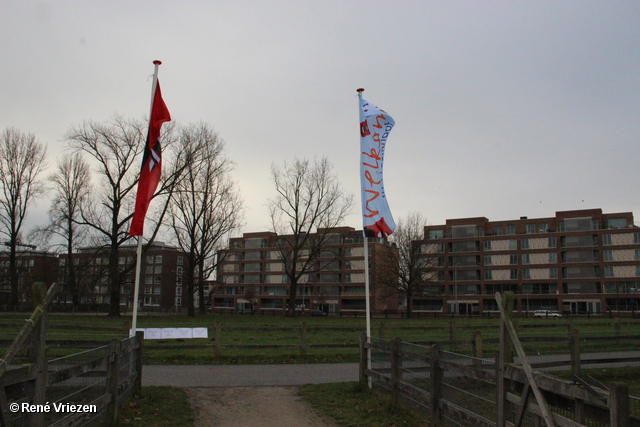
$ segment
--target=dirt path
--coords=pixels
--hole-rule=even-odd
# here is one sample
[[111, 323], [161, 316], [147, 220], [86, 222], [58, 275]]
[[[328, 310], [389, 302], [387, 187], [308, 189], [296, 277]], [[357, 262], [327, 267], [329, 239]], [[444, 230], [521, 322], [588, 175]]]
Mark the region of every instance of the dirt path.
[[335, 427], [334, 423], [315, 412], [305, 403], [301, 400], [298, 394], [298, 387], [217, 387], [215, 388], [185, 388], [186, 392], [194, 413], [196, 427], [249, 427], [254, 426], [273, 427]]

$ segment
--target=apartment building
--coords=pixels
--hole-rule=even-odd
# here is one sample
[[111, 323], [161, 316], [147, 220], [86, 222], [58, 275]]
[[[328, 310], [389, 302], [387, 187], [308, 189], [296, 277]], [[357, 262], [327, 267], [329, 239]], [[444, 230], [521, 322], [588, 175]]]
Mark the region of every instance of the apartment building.
[[[32, 286], [34, 282], [44, 282], [48, 287], [57, 280], [58, 272], [58, 255], [54, 253], [31, 250], [22, 250], [17, 253], [16, 263], [18, 278], [18, 303], [20, 307], [31, 307], [32, 293]], [[9, 272], [9, 256], [8, 252], [0, 252], [0, 308], [4, 309], [5, 307], [9, 306], [11, 295], [11, 282]]]
[[[278, 238], [286, 238], [291, 236], [280, 236], [272, 232], [259, 232], [257, 233], [244, 233], [242, 237], [230, 239], [228, 250], [220, 252], [217, 273], [217, 284], [211, 292], [212, 309], [216, 310], [243, 311], [247, 310], [270, 311], [278, 310], [282, 311], [288, 306], [289, 292], [288, 280], [276, 244]], [[365, 291], [365, 276], [363, 231], [349, 227], [340, 227], [332, 229], [327, 246], [323, 251], [317, 261], [317, 270], [304, 276], [297, 289], [296, 304], [299, 310], [320, 310], [329, 313], [347, 313], [364, 312], [366, 304]], [[388, 297], [384, 290], [376, 287], [378, 258], [383, 251], [387, 251], [391, 248], [381, 242], [371, 239], [368, 245], [370, 269], [370, 300], [372, 310], [395, 310], [398, 306], [397, 298]]]
[[445, 224], [424, 227], [426, 256], [438, 258], [435, 268], [437, 279], [428, 286], [422, 296], [414, 298], [411, 302], [414, 312], [436, 312], [457, 315], [470, 315], [498, 311], [494, 293], [509, 291], [516, 293], [515, 311], [527, 316], [537, 309], [551, 309], [570, 314], [586, 314], [601, 315], [607, 313], [633, 312], [639, 310], [640, 294], [640, 228], [635, 227], [632, 213], [603, 213], [601, 209], [557, 211], [554, 217], [536, 219], [524, 217], [515, 220], [491, 221], [484, 217], [447, 220]]
[[[172, 311], [186, 306], [186, 287], [183, 282], [185, 255], [176, 247], [162, 242], [154, 242], [148, 249], [142, 259], [140, 287], [139, 292], [139, 308], [143, 310], [156, 311]], [[86, 247], [78, 250], [73, 259], [80, 295], [80, 303], [84, 306], [92, 306], [109, 305], [111, 298], [109, 287], [109, 255], [106, 247]], [[120, 305], [123, 310], [131, 310], [133, 306], [136, 253], [137, 245], [122, 246], [118, 255], [118, 271], [121, 276], [120, 297]], [[59, 292], [55, 301], [59, 304], [72, 304], [72, 290], [68, 287], [66, 258], [60, 257]]]

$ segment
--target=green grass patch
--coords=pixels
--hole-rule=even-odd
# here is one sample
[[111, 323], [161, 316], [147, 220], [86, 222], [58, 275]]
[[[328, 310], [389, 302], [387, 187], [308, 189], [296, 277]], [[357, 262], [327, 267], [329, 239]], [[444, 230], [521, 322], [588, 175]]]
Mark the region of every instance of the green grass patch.
[[[212, 314], [190, 317], [183, 314], [163, 315], [140, 314], [137, 323], [140, 328], [155, 327], [206, 327], [210, 333], [207, 339], [145, 340], [144, 363], [149, 364], [306, 363], [354, 362], [358, 359], [358, 342], [365, 329], [365, 318], [341, 317], [331, 316], [327, 318], [248, 315], [230, 315]], [[605, 351], [614, 347], [619, 350], [636, 349], [640, 344], [640, 339], [615, 341], [615, 336], [640, 336], [640, 319], [610, 319], [606, 317], [586, 318], [538, 319], [518, 318], [515, 322], [527, 354], [567, 354], [569, 329], [574, 328], [580, 331], [582, 352]], [[498, 348], [499, 318], [443, 318], [423, 317], [407, 319], [374, 318], [371, 323], [372, 337], [398, 338], [410, 343], [442, 343], [445, 350], [471, 355], [471, 341], [475, 332], [480, 332], [484, 341], [484, 356], [493, 357]], [[108, 343], [112, 339], [127, 338], [131, 319], [130, 314], [115, 318], [100, 314], [69, 314], [51, 313], [48, 317], [48, 340], [47, 357], [51, 359]], [[5, 345], [0, 351], [4, 352], [25, 322], [24, 314], [0, 314], [0, 339]], [[302, 356], [299, 349], [301, 323], [306, 322], [306, 356]], [[215, 357], [215, 327], [219, 321], [221, 326], [221, 356]], [[614, 340], [596, 342], [587, 340], [599, 336]], [[453, 339], [457, 344], [447, 343]], [[556, 338], [554, 343], [547, 338]]]
[[141, 395], [134, 395], [124, 406], [118, 414], [118, 425], [122, 426], [133, 425], [137, 427], [155, 427], [194, 426], [194, 420], [193, 411], [188, 402], [184, 389], [173, 387], [143, 387]]
[[393, 405], [388, 397], [374, 391], [362, 387], [357, 383], [332, 383], [328, 384], [305, 385], [301, 390], [301, 396], [306, 401], [317, 411], [330, 418], [334, 419], [341, 427], [378, 427], [401, 426], [416, 427], [426, 425], [426, 419], [410, 409]]

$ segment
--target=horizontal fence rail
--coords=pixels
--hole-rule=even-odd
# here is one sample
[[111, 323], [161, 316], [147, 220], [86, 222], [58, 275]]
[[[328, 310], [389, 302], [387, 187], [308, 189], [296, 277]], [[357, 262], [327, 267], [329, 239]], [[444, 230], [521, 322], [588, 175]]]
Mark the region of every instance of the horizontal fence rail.
[[[497, 360], [475, 357], [442, 350], [441, 345], [425, 346], [406, 343], [399, 339], [370, 338], [368, 343], [363, 336], [361, 347], [361, 382], [366, 383], [369, 379], [374, 388], [389, 395], [393, 402], [409, 406], [430, 417], [430, 425], [475, 426], [497, 426], [496, 417], [498, 406], [496, 389], [497, 385]], [[630, 424], [619, 424], [629, 426], [640, 425], [640, 398], [630, 397], [599, 385], [589, 384], [588, 380], [567, 381], [534, 370], [535, 381], [546, 397], [556, 425], [577, 426], [611, 426], [611, 412], [613, 407], [619, 407], [621, 401], [628, 401]], [[506, 394], [507, 416], [505, 425], [539, 425], [537, 419], [543, 414], [527, 389], [527, 378], [522, 367], [515, 361], [504, 366], [504, 378], [511, 384]], [[639, 361], [638, 355], [630, 358], [623, 355], [617, 358], [612, 355], [607, 362], [634, 360]], [[571, 369], [571, 360], [567, 357], [555, 364], [563, 363], [565, 369]], [[367, 361], [366, 350], [370, 351], [370, 368], [366, 367]], [[523, 405], [528, 409], [519, 413]]]

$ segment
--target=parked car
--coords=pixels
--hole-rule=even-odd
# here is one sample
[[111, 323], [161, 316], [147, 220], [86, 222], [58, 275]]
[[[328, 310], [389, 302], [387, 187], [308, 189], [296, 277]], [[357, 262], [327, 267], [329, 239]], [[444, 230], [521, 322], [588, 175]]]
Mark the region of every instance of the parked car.
[[533, 317], [548, 318], [561, 318], [562, 314], [557, 311], [553, 310], [535, 310], [533, 316]]
[[329, 315], [325, 312], [320, 310], [314, 310], [310, 311], [310, 316], [319, 317], [326, 317]]

